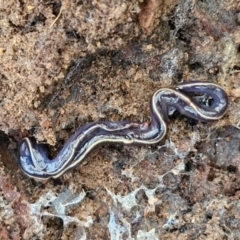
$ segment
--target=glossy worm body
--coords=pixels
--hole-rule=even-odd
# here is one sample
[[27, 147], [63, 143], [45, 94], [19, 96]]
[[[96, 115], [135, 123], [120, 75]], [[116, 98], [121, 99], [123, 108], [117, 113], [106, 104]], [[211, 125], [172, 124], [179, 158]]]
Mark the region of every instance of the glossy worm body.
[[[162, 88], [156, 91], [152, 96], [150, 103], [150, 107], [151, 123], [136, 123], [125, 121], [114, 122], [106, 121], [102, 121], [89, 123], [77, 130], [65, 144], [60, 152], [54, 159], [50, 160], [46, 155], [43, 145], [37, 143], [35, 139], [25, 138], [20, 142], [18, 152], [18, 158], [21, 166], [24, 172], [31, 177], [43, 179], [51, 178], [57, 178], [83, 161], [84, 159], [95, 147], [105, 143], [135, 144], [140, 144], [144, 145], [155, 144], [162, 140], [166, 133], [167, 129], [167, 124], [169, 112], [175, 110], [188, 117], [204, 122], [216, 120], [222, 117], [226, 110], [228, 102], [228, 98], [226, 93], [220, 86], [213, 83], [195, 81], [191, 82], [180, 83], [175, 89], [171, 88]], [[194, 98], [187, 95], [189, 92], [206, 94], [211, 96], [213, 103], [209, 106], [198, 103]]]

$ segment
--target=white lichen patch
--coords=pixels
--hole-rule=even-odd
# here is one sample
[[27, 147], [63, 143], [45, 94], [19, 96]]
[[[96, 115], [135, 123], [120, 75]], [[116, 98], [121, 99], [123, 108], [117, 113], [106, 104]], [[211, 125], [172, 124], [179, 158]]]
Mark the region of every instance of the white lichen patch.
[[[67, 215], [66, 210], [68, 207], [73, 205], [78, 204], [85, 198], [86, 193], [83, 191], [77, 194], [72, 194], [71, 190], [67, 188], [61, 193], [57, 195], [53, 191], [49, 191], [45, 194], [40, 197], [35, 203], [29, 204], [30, 213], [33, 217], [34, 224], [32, 225], [31, 229], [27, 229], [27, 232], [25, 232], [25, 236], [28, 236], [29, 232], [35, 232], [37, 235], [40, 234], [46, 230], [44, 225], [41, 221], [42, 217], [54, 217], [62, 219], [63, 223], [63, 227], [67, 227], [69, 224], [73, 223], [77, 225], [81, 232], [81, 239], [87, 239], [86, 234], [84, 228], [88, 228], [93, 222], [92, 217], [88, 216], [85, 221], [81, 221], [76, 217]], [[55, 211], [53, 213], [48, 211], [47, 209], [53, 207]]]

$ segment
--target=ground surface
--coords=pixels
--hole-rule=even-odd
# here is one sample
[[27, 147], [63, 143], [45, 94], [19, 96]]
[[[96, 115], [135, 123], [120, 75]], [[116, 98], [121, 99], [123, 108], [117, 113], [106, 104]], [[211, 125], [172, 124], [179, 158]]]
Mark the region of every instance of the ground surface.
[[[2, 133], [1, 139], [0, 198], [0, 239], [240, 239], [240, 132], [240, 57], [240, 0], [211, 0], [207, 1], [187, 0], [178, 1], [152, 0], [72, 1], [0, 0], [0, 127], [9, 137]], [[103, 146], [90, 155], [83, 164], [58, 180], [37, 181], [24, 175], [17, 164], [16, 155], [17, 142], [25, 136], [32, 136], [51, 145], [51, 154], [56, 154], [66, 140], [81, 126], [88, 122], [100, 120], [118, 120], [149, 121], [149, 98], [156, 89], [163, 86], [173, 86], [183, 80], [198, 80], [216, 82], [226, 89], [230, 102], [226, 115], [219, 121], [209, 124], [200, 123], [177, 114], [172, 115], [166, 139], [159, 146], [141, 147]]]

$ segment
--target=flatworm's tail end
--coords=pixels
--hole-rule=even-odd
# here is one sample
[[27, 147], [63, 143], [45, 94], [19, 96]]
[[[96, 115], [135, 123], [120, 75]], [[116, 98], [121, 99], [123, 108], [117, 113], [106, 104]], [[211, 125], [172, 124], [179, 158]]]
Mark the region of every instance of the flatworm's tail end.
[[30, 147], [26, 138], [25, 138], [19, 143], [18, 152], [18, 160], [21, 167], [24, 173], [28, 176], [34, 178], [43, 179], [47, 179], [51, 177], [49, 175], [42, 171], [37, 168], [36, 167], [33, 162], [32, 159], [31, 150], [30, 152], [31, 145]]

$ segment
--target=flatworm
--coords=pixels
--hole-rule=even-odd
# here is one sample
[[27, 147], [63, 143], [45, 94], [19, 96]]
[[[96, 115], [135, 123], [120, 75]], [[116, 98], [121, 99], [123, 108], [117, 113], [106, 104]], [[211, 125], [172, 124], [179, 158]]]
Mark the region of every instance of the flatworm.
[[[26, 174], [30, 177], [44, 179], [51, 178], [58, 178], [67, 171], [75, 167], [82, 162], [85, 158], [93, 149], [101, 144], [108, 143], [117, 143], [129, 145], [144, 145], [155, 144], [162, 140], [167, 131], [167, 125], [169, 112], [175, 110], [188, 117], [204, 122], [216, 120], [222, 117], [227, 109], [228, 101], [228, 97], [226, 93], [219, 85], [208, 82], [202, 82], [194, 81], [181, 83], [175, 88], [162, 88], [158, 90], [151, 96], [150, 107], [151, 123], [136, 123], [128, 121], [120, 121], [116, 122], [106, 121], [101, 121], [89, 123], [85, 125], [75, 132], [65, 144], [61, 150], [55, 158], [51, 160], [47, 157], [42, 144], [38, 144], [34, 138], [25, 138], [20, 142], [18, 152], [18, 159], [21, 167]], [[189, 97], [187, 93], [197, 93], [208, 94], [213, 98], [213, 102], [210, 106], [206, 106], [197, 102], [193, 97]]]

